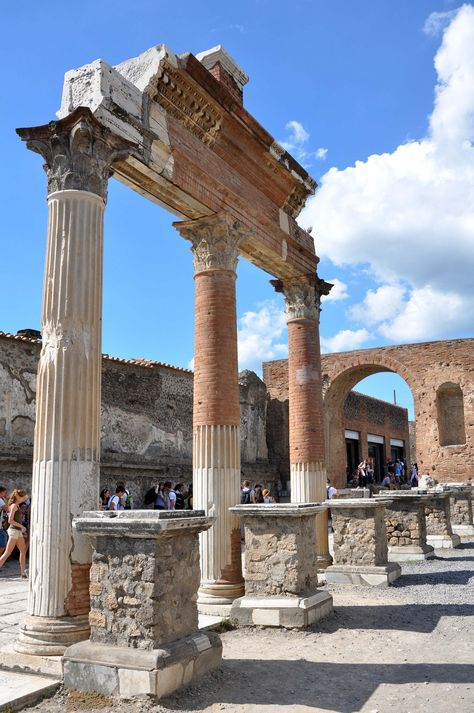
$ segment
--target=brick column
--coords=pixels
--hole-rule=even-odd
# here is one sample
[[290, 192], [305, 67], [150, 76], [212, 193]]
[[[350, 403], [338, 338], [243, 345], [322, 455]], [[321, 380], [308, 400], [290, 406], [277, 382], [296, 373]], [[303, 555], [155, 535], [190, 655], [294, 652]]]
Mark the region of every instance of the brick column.
[[202, 581], [198, 597], [199, 610], [204, 613], [223, 613], [235, 598], [243, 595], [244, 585], [241, 569], [240, 530], [238, 518], [228, 509], [239, 502], [240, 484], [240, 410], [238, 376], [235, 280], [239, 246], [243, 235], [240, 223], [227, 214], [221, 213], [209, 217], [174, 224], [181, 235], [192, 242], [195, 272], [195, 338], [194, 361], [193, 434], [193, 484], [194, 506], [217, 518], [211, 530], [202, 533], [200, 543]]
[[[331, 286], [314, 275], [306, 275], [282, 281], [273, 281], [275, 289], [284, 293], [288, 323], [289, 428], [291, 501], [295, 503], [326, 501], [326, 477], [324, 431], [324, 420], [322, 402], [321, 364], [319, 334], [320, 295], [329, 293]], [[317, 516], [318, 563], [322, 570], [332, 562], [329, 552], [327, 526], [327, 510]]]
[[103, 219], [108, 179], [113, 161], [127, 153], [131, 144], [114, 136], [100, 125], [88, 109], [79, 109], [65, 119], [44, 126], [17, 130], [29, 148], [43, 156], [48, 177], [48, 232], [42, 318], [42, 348], [38, 370], [32, 493], [31, 538], [28, 613], [20, 628], [20, 635], [15, 647], [20, 653], [61, 655], [69, 644], [88, 637], [90, 543], [72, 528], [72, 518], [97, 507], [100, 449], [102, 265], [103, 239]]

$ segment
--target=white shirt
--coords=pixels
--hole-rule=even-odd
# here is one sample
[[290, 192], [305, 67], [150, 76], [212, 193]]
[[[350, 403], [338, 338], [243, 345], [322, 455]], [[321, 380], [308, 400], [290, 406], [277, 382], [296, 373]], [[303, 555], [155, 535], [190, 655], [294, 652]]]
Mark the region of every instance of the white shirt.
[[337, 495], [337, 489], [333, 486], [328, 486], [327, 491], [327, 498], [330, 499], [334, 498], [335, 495]]
[[124, 510], [124, 506], [120, 497], [117, 494], [110, 497], [108, 503], [108, 509], [111, 509], [111, 505], [114, 504], [114, 510]]
[[[176, 493], [172, 490], [171, 490], [167, 493], [168, 503], [168, 509], [174, 509], [175, 509], [176, 501]], [[171, 502], [174, 502], [173, 508], [171, 506]]]

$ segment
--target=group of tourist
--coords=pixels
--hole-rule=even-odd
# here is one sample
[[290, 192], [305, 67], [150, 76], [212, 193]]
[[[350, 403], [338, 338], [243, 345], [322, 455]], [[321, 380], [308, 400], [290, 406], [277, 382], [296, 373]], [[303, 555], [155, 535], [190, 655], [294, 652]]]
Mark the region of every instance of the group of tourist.
[[[405, 488], [418, 487], [418, 468], [416, 462], [411, 466], [410, 473], [407, 475], [405, 462], [399, 457], [394, 461], [390, 458], [387, 459], [383, 478], [380, 484], [383, 488], [394, 490]], [[367, 488], [373, 491], [375, 484], [375, 479], [373, 463], [370, 459], [364, 459], [358, 466], [356, 470], [348, 482], [349, 487], [358, 488], [356, 487]]]
[[26, 556], [29, 544], [29, 514], [31, 501], [27, 492], [22, 489], [14, 489], [9, 495], [5, 487], [0, 486], [0, 570], [5, 563], [17, 548], [19, 552], [19, 561], [21, 577], [27, 579], [26, 566]]
[[240, 500], [241, 504], [270, 504], [275, 502], [275, 498], [271, 495], [270, 490], [266, 488], [264, 489], [261, 484], [255, 484], [252, 489], [249, 480], [244, 480], [241, 487], [241, 496]]

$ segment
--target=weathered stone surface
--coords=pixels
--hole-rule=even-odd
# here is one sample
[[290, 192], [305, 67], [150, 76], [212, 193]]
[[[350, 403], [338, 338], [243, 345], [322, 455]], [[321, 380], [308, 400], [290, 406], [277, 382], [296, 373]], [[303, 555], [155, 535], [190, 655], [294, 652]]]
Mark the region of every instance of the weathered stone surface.
[[385, 520], [390, 561], [404, 561], [430, 558], [434, 556], [433, 548], [427, 545], [427, 535], [425, 513], [425, 504], [427, 496], [413, 494], [409, 491], [394, 491], [388, 494], [376, 496], [376, 498], [382, 497], [388, 501], [385, 510]]

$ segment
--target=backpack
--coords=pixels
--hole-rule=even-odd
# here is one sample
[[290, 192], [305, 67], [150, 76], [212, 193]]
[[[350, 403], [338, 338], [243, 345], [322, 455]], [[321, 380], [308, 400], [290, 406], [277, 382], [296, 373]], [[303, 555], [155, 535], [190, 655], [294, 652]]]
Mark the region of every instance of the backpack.
[[145, 493], [144, 500], [144, 504], [146, 505], [150, 505], [154, 503], [155, 501], [156, 496], [156, 492], [154, 487], [152, 487]]
[[247, 491], [242, 490], [241, 492], [241, 496], [240, 500], [241, 504], [250, 504], [250, 490], [245, 490]]

